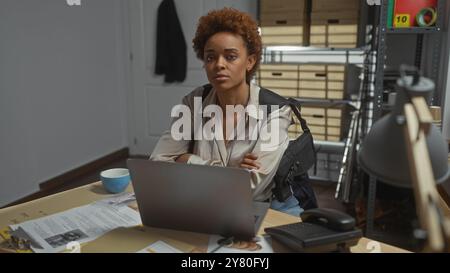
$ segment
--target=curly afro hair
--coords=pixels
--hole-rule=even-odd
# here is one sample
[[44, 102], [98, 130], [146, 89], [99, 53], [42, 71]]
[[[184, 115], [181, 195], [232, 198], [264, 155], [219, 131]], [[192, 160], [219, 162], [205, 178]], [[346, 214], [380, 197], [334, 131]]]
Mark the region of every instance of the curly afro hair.
[[254, 54], [256, 57], [256, 62], [252, 69], [246, 73], [246, 82], [249, 83], [259, 66], [261, 57], [262, 47], [261, 37], [259, 34], [257, 24], [248, 13], [245, 13], [233, 8], [222, 8], [224, 9], [210, 11], [207, 15], [201, 17], [199, 20], [195, 36], [193, 40], [193, 47], [199, 60], [203, 60], [204, 56], [204, 47], [210, 37], [219, 32], [230, 32], [241, 36], [245, 43], [248, 55]]

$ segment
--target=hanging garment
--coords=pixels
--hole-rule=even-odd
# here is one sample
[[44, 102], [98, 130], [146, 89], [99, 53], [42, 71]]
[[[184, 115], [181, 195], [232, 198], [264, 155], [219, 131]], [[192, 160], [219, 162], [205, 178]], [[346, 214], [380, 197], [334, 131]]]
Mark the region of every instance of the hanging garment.
[[177, 81], [181, 82], [185, 81], [187, 65], [187, 48], [181, 25], [176, 12], [175, 4], [173, 0], [163, 0], [158, 9], [157, 18], [157, 31], [156, 54], [155, 74], [160, 75], [165, 75], [165, 82], [170, 83]]

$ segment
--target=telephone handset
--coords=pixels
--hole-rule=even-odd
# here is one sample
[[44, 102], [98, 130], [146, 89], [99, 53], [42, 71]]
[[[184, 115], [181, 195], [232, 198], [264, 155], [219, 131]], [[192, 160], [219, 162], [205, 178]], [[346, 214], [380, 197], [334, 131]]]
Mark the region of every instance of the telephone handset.
[[305, 211], [301, 215], [302, 222], [274, 227], [266, 228], [265, 232], [270, 235], [274, 239], [285, 245], [295, 251], [302, 252], [328, 252], [335, 251], [355, 245], [362, 236], [361, 230], [355, 229], [355, 219], [348, 214], [332, 209], [319, 208]]
[[340, 211], [332, 209], [321, 208], [319, 209], [314, 209], [308, 210], [301, 214], [300, 218], [302, 219], [302, 222], [306, 222], [313, 223], [324, 226], [336, 231], [347, 231], [352, 230], [355, 226], [355, 219], [349, 215]]

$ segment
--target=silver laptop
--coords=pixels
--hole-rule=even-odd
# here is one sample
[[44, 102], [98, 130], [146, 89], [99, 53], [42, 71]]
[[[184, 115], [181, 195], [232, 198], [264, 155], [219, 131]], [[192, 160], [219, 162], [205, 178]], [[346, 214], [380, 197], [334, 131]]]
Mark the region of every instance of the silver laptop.
[[262, 202], [253, 202], [250, 181], [250, 173], [244, 169], [184, 164], [152, 161], [141, 159], [128, 159], [127, 163], [130, 173], [141, 217], [143, 224], [147, 226], [221, 235], [225, 237], [232, 237], [242, 239], [249, 239], [254, 237], [260, 226], [270, 204]]

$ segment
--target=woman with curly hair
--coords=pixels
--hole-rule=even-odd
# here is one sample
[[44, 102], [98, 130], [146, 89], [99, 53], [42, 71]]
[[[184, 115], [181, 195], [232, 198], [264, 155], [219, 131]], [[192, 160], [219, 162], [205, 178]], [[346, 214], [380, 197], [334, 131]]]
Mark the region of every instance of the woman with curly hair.
[[[244, 117], [227, 112], [227, 106], [253, 106], [258, 110], [260, 87], [253, 83], [252, 79], [260, 63], [262, 44], [257, 25], [250, 15], [231, 8], [224, 8], [220, 10], [214, 10], [199, 19], [197, 30], [192, 44], [197, 56], [203, 63], [209, 85], [199, 87], [183, 98], [183, 104], [194, 112], [194, 97], [203, 98], [202, 105], [204, 110], [207, 106], [216, 105], [223, 109], [222, 136], [229, 136], [226, 126], [239, 127], [240, 122], [247, 130], [260, 120], [261, 116], [251, 111], [246, 112]], [[251, 171], [251, 183], [253, 191], [253, 197], [255, 201], [265, 201], [272, 200], [273, 178], [277, 170], [281, 158], [289, 143], [288, 130], [292, 120], [292, 114], [289, 106], [284, 106], [279, 109], [271, 112], [260, 128], [269, 127], [278, 134], [276, 140], [270, 138], [274, 134], [267, 134], [262, 130], [257, 139], [214, 138], [213, 140], [203, 139], [186, 139], [176, 140], [170, 131], [164, 133], [157, 144], [150, 158], [152, 160], [179, 162], [190, 164], [196, 164], [244, 168]], [[301, 210], [294, 196], [283, 203], [273, 200], [272, 207], [298, 216]], [[270, 143], [273, 149], [264, 149], [264, 145]]]

